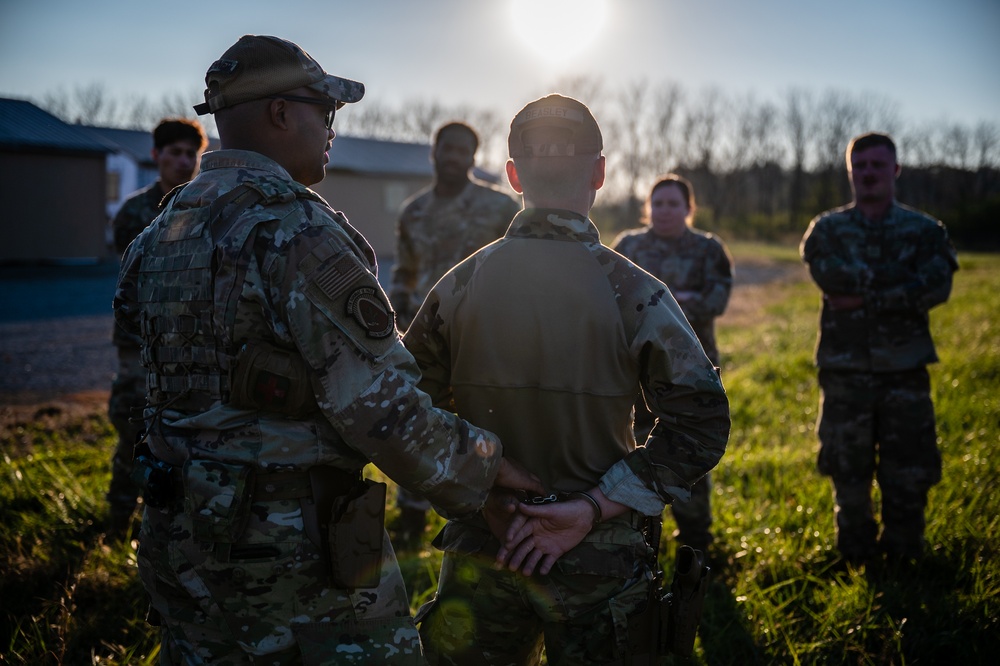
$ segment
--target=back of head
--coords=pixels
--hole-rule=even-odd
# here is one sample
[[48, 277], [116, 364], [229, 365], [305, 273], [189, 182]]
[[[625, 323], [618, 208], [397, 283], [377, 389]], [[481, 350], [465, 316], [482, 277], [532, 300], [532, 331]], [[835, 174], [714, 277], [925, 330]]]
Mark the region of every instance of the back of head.
[[603, 139], [599, 125], [587, 106], [577, 100], [557, 94], [551, 94], [528, 104], [519, 111], [511, 121], [508, 143], [509, 154], [512, 159], [527, 157], [568, 157], [599, 154], [603, 149]]
[[593, 166], [603, 150], [603, 138], [599, 125], [587, 106], [575, 99], [556, 94], [551, 94], [528, 104], [517, 113], [511, 122], [508, 143], [509, 155], [514, 162], [526, 197], [545, 199], [576, 196], [589, 187]]
[[166, 146], [179, 141], [191, 141], [199, 146], [199, 152], [204, 151], [208, 144], [208, 140], [202, 124], [198, 120], [179, 117], [163, 118], [153, 130], [153, 138], [154, 146], [157, 150], [161, 150]]

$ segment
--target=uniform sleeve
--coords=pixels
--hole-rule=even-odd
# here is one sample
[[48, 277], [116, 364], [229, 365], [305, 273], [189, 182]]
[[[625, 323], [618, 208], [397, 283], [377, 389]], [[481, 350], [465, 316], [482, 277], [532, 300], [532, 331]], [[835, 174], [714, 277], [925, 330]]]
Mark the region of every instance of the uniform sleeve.
[[808, 266], [812, 278], [824, 294], [850, 295], [859, 295], [870, 285], [871, 271], [867, 263], [851, 254], [843, 241], [836, 232], [837, 221], [829, 216], [821, 216], [812, 221], [800, 245], [800, 252], [803, 260]]
[[953, 273], [958, 269], [957, 255], [943, 224], [937, 222], [928, 226], [922, 236], [917, 258], [910, 262], [893, 262], [882, 267], [875, 275], [868, 302], [877, 312], [903, 311], [912, 310], [927, 311], [949, 299], [952, 286]]
[[727, 307], [733, 285], [732, 261], [726, 248], [720, 241], [713, 237], [704, 240], [704, 252], [702, 257], [704, 281], [701, 290], [692, 298], [684, 303], [684, 310], [691, 320], [709, 320], [721, 316]]
[[392, 305], [400, 319], [401, 326], [405, 328], [414, 313], [415, 308], [411, 302], [417, 279], [418, 261], [409, 230], [409, 206], [401, 215], [396, 228], [396, 255], [391, 274], [389, 295]]
[[138, 336], [140, 332], [138, 286], [138, 280], [140, 260], [142, 256], [141, 242], [137, 241], [131, 244], [122, 258], [116, 290], [113, 300], [113, 308], [115, 320], [118, 327], [131, 336]]
[[434, 405], [455, 412], [451, 381], [451, 361], [450, 350], [447, 342], [449, 322], [438, 315], [441, 304], [440, 295], [435, 287], [429, 293], [403, 338], [406, 348], [413, 355], [422, 374], [419, 387], [430, 395]]
[[629, 241], [630, 235], [628, 231], [624, 231], [619, 234], [612, 243], [610, 247], [612, 249], [633, 261], [634, 261], [633, 246], [634, 244]]
[[601, 489], [609, 498], [634, 508], [647, 515], [655, 515], [674, 499], [687, 500], [690, 496], [690, 487], [716, 465], [725, 451], [730, 429], [729, 403], [720, 378], [676, 302], [664, 285], [633, 273], [630, 278], [619, 276], [620, 294], [633, 294], [622, 306], [632, 353], [639, 360], [641, 388], [646, 404], [657, 420], [647, 441], [610, 468], [600, 482]]
[[388, 300], [374, 276], [332, 233], [318, 235], [313, 232], [295, 237], [267, 270], [295, 343], [314, 372], [314, 387], [321, 410], [347, 443], [402, 486], [424, 496], [454, 517], [475, 512], [481, 507], [497, 472], [502, 450], [497, 436], [464, 422], [451, 413], [433, 407], [429, 396], [416, 386], [420, 376], [415, 361], [399, 341]]

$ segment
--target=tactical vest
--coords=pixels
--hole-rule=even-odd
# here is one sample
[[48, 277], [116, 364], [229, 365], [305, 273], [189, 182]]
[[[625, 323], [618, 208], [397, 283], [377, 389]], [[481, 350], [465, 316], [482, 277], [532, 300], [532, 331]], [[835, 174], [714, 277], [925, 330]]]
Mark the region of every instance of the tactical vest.
[[237, 276], [235, 288], [220, 296], [226, 301], [216, 303], [215, 274], [220, 261], [234, 261], [236, 256], [227, 256], [224, 246], [240, 252], [258, 222], [236, 225], [242, 213], [255, 204], [266, 206], [290, 202], [297, 198], [323, 201], [318, 195], [300, 184], [270, 176], [265, 176], [243, 183], [206, 206], [186, 207], [176, 191], [170, 195], [171, 203], [144, 237], [138, 279], [138, 296], [141, 307], [140, 325], [143, 342], [141, 361], [148, 371], [147, 382], [150, 406], [190, 411], [203, 411], [219, 401], [227, 402], [230, 390], [230, 372], [235, 350], [231, 335], [235, 320], [237, 303], [245, 273]]

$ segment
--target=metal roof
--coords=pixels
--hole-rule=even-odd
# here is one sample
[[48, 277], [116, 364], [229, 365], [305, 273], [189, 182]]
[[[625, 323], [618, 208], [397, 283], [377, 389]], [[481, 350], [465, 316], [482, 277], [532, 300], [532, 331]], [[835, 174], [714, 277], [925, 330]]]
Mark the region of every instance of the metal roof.
[[371, 174], [402, 175], [433, 177], [433, 171], [430, 159], [430, 148], [428, 144], [408, 143], [341, 136], [337, 136], [333, 142], [327, 169]]
[[67, 124], [29, 101], [5, 98], [0, 98], [0, 147], [24, 150], [38, 150], [56, 152], [101, 153], [113, 152], [115, 148], [100, 137], [92, 134], [81, 127]]
[[[353, 172], [374, 175], [390, 175], [432, 178], [434, 174], [431, 159], [431, 145], [424, 143], [412, 143], [353, 137], [339, 135], [334, 139], [331, 150], [328, 170]], [[474, 166], [472, 172], [475, 178], [492, 183], [500, 182], [497, 175]]]
[[154, 165], [151, 154], [153, 146], [153, 139], [150, 131], [135, 130], [92, 126], [83, 126], [84, 129], [97, 135], [104, 141], [108, 141], [117, 146], [119, 150], [130, 156], [137, 164]]

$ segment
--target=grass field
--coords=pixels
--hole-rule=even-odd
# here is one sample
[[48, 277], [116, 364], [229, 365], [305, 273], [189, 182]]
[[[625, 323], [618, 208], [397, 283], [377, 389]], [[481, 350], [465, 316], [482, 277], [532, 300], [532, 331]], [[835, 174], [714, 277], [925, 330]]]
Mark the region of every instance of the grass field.
[[[737, 295], [743, 301], [720, 323], [719, 344], [724, 353], [723, 375], [731, 401], [734, 424], [728, 452], [713, 474], [716, 542], [711, 553], [716, 564], [695, 658], [695, 664], [994, 664], [1000, 649], [1000, 438], [1000, 255], [963, 254], [951, 301], [932, 313], [932, 325], [942, 362], [931, 369], [945, 479], [931, 491], [927, 530], [928, 550], [924, 560], [903, 569], [857, 570], [840, 567], [833, 546], [832, 497], [829, 482], [815, 473], [817, 390], [812, 358], [818, 315], [818, 293], [807, 280], [783, 279], [753, 286]], [[81, 402], [55, 401], [27, 410], [1, 409], [0, 429], [0, 664], [155, 664], [157, 637], [143, 621], [145, 607], [131, 543], [106, 541], [101, 528], [107, 510], [103, 500], [114, 436], [99, 397]], [[399, 554], [415, 607], [432, 595], [440, 557], [427, 547]], [[733, 246], [737, 264], [798, 267], [795, 250]], [[673, 556], [673, 545], [665, 538], [665, 562]], [[668, 517], [663, 530], [667, 536], [674, 527]]]

